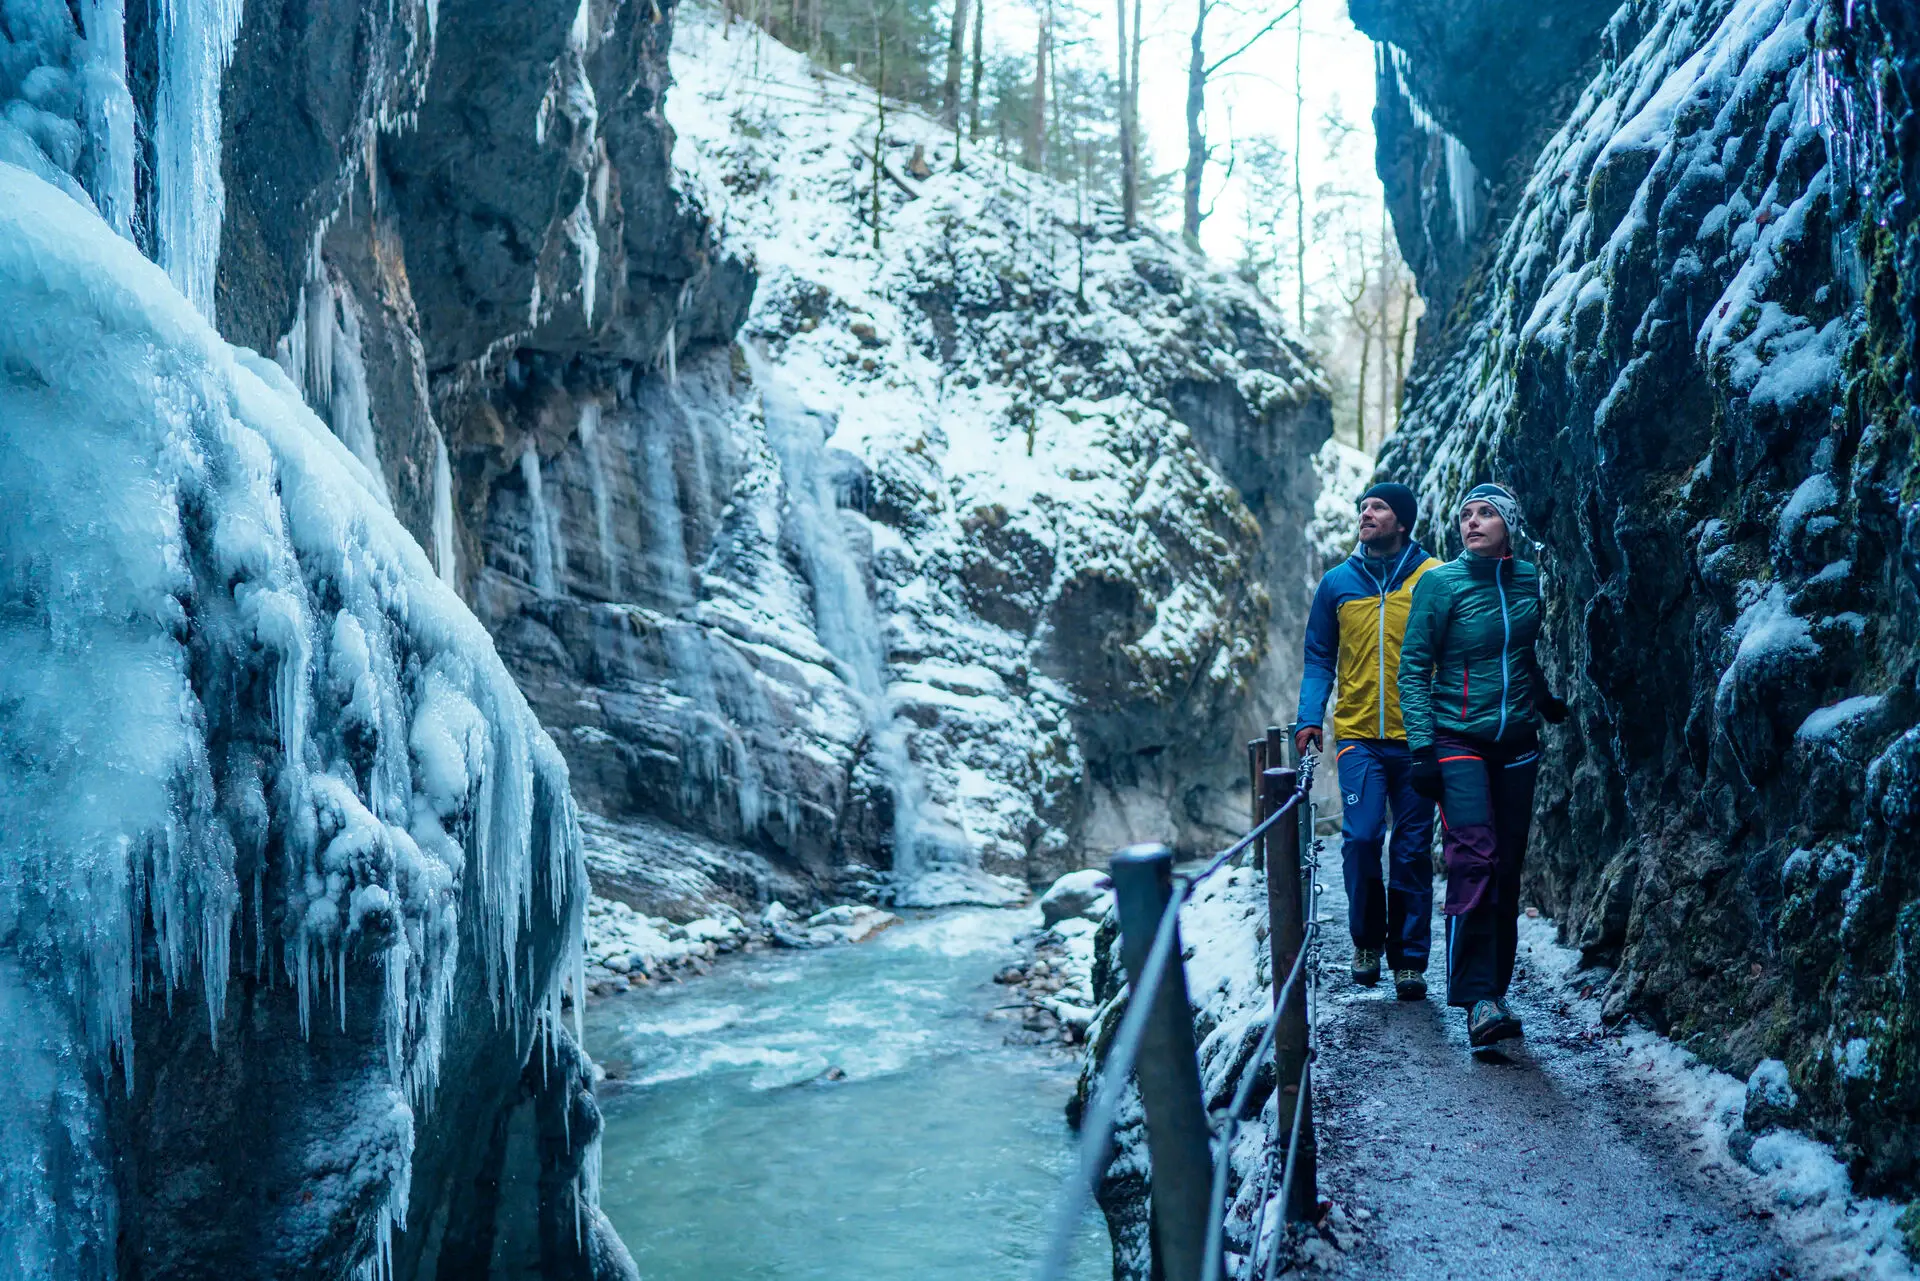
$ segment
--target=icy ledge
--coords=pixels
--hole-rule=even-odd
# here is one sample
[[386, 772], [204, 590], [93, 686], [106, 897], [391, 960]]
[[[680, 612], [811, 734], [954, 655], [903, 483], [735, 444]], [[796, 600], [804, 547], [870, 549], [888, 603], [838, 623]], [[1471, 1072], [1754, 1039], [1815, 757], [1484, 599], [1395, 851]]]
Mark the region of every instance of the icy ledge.
[[557, 1014], [558, 974], [535, 961], [535, 923], [558, 922], [577, 958], [586, 882], [565, 766], [497, 658], [487, 635], [376, 496], [371, 479], [269, 361], [225, 345], [162, 272], [86, 208], [22, 168], [0, 166], [0, 637], [0, 1043], [8, 1048], [10, 1088], [0, 1094], [0, 1215], [8, 1225], [0, 1278], [113, 1276], [117, 1207], [106, 1112], [142, 1071], [135, 1015], [163, 996], [175, 1020], [206, 1016], [217, 1056], [230, 974], [244, 974], [297, 1004], [302, 1033], [371, 1009], [374, 1074], [358, 1115], [317, 1119], [308, 1149], [310, 1201], [278, 1226], [286, 1236], [351, 1233], [353, 1256], [372, 1275], [406, 1215], [416, 1118], [434, 1094], [458, 964], [482, 967], [495, 1018], [529, 1046], [539, 1001]]

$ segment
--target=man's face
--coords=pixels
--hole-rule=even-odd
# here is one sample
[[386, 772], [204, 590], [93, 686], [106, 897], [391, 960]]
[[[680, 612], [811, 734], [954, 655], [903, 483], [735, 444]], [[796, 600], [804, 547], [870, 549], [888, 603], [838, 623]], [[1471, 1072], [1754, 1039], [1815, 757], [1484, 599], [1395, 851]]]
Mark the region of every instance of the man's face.
[[1382, 499], [1375, 497], [1364, 500], [1359, 509], [1359, 539], [1366, 544], [1390, 543], [1406, 532], [1392, 508]]

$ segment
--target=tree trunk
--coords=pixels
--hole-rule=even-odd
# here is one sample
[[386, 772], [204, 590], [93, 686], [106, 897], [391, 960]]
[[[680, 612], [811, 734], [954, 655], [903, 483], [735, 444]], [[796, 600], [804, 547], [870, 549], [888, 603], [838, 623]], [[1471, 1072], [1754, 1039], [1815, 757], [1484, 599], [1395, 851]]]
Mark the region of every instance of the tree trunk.
[[1295, 214], [1295, 265], [1297, 300], [1297, 323], [1300, 337], [1304, 340], [1307, 330], [1307, 309], [1305, 211], [1306, 206], [1301, 161], [1303, 141], [1304, 91], [1303, 84], [1304, 10], [1304, 5], [1296, 10], [1295, 113], [1295, 131], [1293, 153], [1293, 177]]
[[1048, 93], [1047, 70], [1050, 58], [1050, 25], [1047, 14], [1043, 13], [1038, 28], [1032, 102], [1023, 158], [1025, 166], [1036, 173], [1043, 172], [1045, 158]]
[[1133, 189], [1129, 194], [1133, 199], [1133, 217], [1127, 221], [1127, 231], [1140, 226], [1140, 45], [1145, 40], [1139, 28], [1147, 22], [1142, 7], [1144, 0], [1133, 0], [1133, 65], [1127, 68], [1127, 120], [1133, 132]]
[[972, 42], [969, 129], [970, 140], [977, 143], [981, 136], [981, 94], [984, 68], [983, 37], [985, 0], [977, 0], [972, 32]]
[[955, 0], [953, 20], [950, 35], [942, 102], [942, 124], [958, 132], [961, 108], [962, 74], [965, 59], [967, 30], [970, 13], [969, 0]]
[[1415, 292], [1414, 282], [1404, 274], [1399, 280], [1400, 300], [1401, 306], [1398, 326], [1395, 334], [1394, 361], [1393, 401], [1396, 421], [1404, 396], [1406, 379], [1407, 351], [1412, 325], [1412, 311]]
[[1131, 53], [1128, 37], [1127, 0], [1116, 0], [1119, 111], [1118, 115], [1121, 174], [1121, 200], [1124, 230], [1130, 234], [1135, 230], [1137, 218], [1137, 151], [1132, 110], [1133, 102], [1129, 76], [1129, 60]]
[[1210, 0], [1197, 0], [1195, 26], [1192, 32], [1186, 106], [1188, 152], [1183, 189], [1183, 237], [1190, 248], [1198, 249], [1201, 214], [1201, 187], [1207, 155], [1206, 137], [1203, 124], [1204, 102], [1207, 74], [1204, 51], [1204, 31]]
[[1371, 330], [1363, 327], [1361, 331], [1363, 340], [1359, 371], [1356, 387], [1356, 446], [1364, 452], [1367, 446], [1365, 420], [1367, 385], [1373, 339]]
[[1394, 270], [1387, 235], [1385, 208], [1383, 203], [1379, 250], [1380, 260], [1377, 323], [1382, 345], [1379, 394], [1379, 437], [1383, 441], [1390, 428], [1391, 401], [1390, 392], [1391, 363], [1388, 357], [1388, 345], [1391, 340], [1390, 311], [1390, 283], [1398, 281], [1398, 274]]

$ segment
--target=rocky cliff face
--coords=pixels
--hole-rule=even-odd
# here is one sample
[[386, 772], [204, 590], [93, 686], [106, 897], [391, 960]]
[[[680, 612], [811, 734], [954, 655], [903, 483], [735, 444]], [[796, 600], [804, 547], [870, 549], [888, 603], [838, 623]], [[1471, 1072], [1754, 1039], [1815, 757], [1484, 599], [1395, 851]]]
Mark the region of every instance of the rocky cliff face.
[[[1430, 511], [1444, 512], [1471, 483], [1497, 477], [1519, 491], [1547, 580], [1549, 672], [1577, 709], [1543, 776], [1529, 891], [1605, 974], [1610, 1013], [1638, 1013], [1714, 1064], [1743, 1075], [1770, 1057], [1787, 1062], [1795, 1107], [1750, 1120], [1799, 1124], [1835, 1141], [1867, 1189], [1913, 1189], [1920, 1166], [1920, 1028], [1916, 1028], [1920, 727], [1920, 505], [1915, 504], [1915, 142], [1916, 21], [1906, 4], [1754, 0], [1556, 8], [1551, 41], [1494, 0], [1466, 6], [1441, 30], [1418, 4], [1372, 0], [1353, 15], [1382, 41], [1381, 164], [1401, 237], [1440, 308], [1424, 337], [1405, 422], [1380, 466], [1420, 485]], [[1457, 33], [1480, 24], [1513, 33], [1503, 56], [1539, 92], [1489, 98]], [[1441, 221], [1447, 155], [1462, 156], [1486, 181], [1462, 218]]]
[[581, 797], [608, 821], [587, 826], [598, 885], [652, 913], [715, 897], [751, 909], [769, 899], [872, 892], [916, 902], [1007, 894], [1138, 836], [1204, 843], [1237, 820], [1236, 734], [1268, 713], [1257, 694], [1280, 686], [1304, 604], [1308, 554], [1302, 532], [1318, 482], [1308, 457], [1328, 432], [1324, 390], [1267, 308], [1237, 283], [1204, 275], [1156, 240], [1121, 241], [1093, 215], [1076, 228], [1070, 192], [982, 166], [952, 173], [950, 143], [924, 118], [889, 112], [875, 247], [872, 104], [857, 85], [822, 74], [750, 28], [683, 14], [668, 108], [687, 187], [725, 228], [723, 253], [753, 263], [760, 282], [738, 346], [685, 330], [638, 367], [516, 356], [489, 407], [529, 449], [491, 488], [475, 595], [544, 719], [561, 734]]

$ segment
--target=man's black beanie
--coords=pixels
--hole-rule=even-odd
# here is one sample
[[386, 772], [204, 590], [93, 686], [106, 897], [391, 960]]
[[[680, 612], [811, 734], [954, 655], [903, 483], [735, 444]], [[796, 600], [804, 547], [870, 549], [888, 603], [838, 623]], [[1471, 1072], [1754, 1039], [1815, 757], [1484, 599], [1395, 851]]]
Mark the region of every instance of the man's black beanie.
[[1408, 486], [1395, 482], [1383, 482], [1370, 487], [1357, 501], [1356, 506], [1363, 505], [1368, 498], [1378, 498], [1392, 509], [1404, 530], [1410, 533], [1416, 521], [1418, 510], [1418, 502], [1415, 494]]

